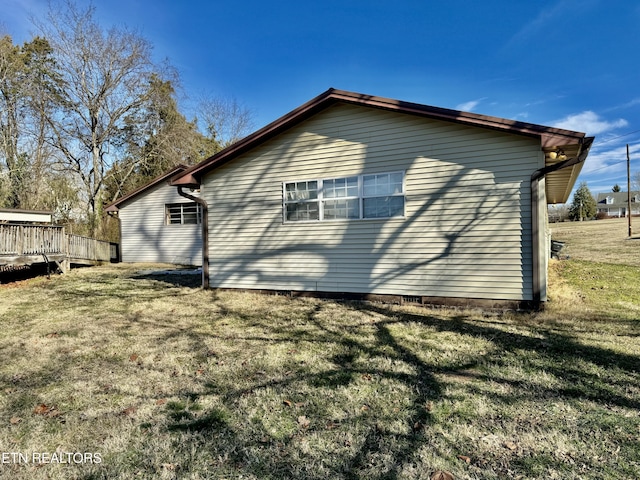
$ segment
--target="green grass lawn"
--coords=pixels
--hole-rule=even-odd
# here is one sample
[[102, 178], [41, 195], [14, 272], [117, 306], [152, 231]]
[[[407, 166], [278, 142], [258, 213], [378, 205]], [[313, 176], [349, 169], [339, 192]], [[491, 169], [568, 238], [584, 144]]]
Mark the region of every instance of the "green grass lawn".
[[[341, 302], [201, 290], [180, 284], [186, 278], [137, 274], [142, 266], [121, 265], [74, 270], [70, 274], [0, 286], [0, 422], [1, 478], [22, 479], [174, 478], [313, 479], [427, 479], [438, 470], [450, 471], [456, 479], [640, 479], [640, 276], [636, 267], [572, 260], [552, 263], [551, 300], [543, 313], [499, 313]], [[33, 462], [34, 457], [68, 460], [67, 464]]]

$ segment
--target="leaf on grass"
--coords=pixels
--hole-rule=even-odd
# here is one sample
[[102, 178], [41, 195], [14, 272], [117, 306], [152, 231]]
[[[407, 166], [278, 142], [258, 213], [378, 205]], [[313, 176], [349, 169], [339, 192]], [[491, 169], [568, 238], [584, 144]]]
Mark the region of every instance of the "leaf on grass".
[[15, 425], [21, 422], [22, 420], [21, 418], [17, 417], [13, 417], [10, 419], [10, 423], [14, 425]]
[[288, 400], [284, 400], [283, 403], [285, 405], [289, 407], [292, 407], [292, 402]]
[[425, 410], [429, 412], [431, 412], [432, 411], [434, 406], [432, 401], [430, 401], [425, 404]]
[[49, 338], [54, 338], [59, 337], [59, 336], [58, 332], [54, 332], [47, 334], [46, 337]]
[[173, 471], [177, 469], [178, 464], [172, 463], [163, 463], [161, 467], [169, 471]]
[[43, 403], [38, 405], [34, 408], [33, 413], [39, 415], [46, 415], [53, 409], [56, 407], [48, 406], [47, 405]]
[[196, 372], [197, 375], [201, 375], [204, 374], [205, 370], [203, 369], [198, 369]]
[[361, 407], [361, 411], [365, 412], [366, 411], [370, 410], [370, 407], [366, 404]]
[[33, 411], [34, 414], [52, 418], [57, 417], [64, 414], [60, 411], [59, 411], [56, 406], [52, 405], [47, 405], [43, 403], [36, 406]]
[[508, 449], [513, 451], [517, 449], [517, 445], [513, 442], [511, 441], [506, 441], [504, 444], [504, 446]]
[[431, 475], [430, 480], [455, 480], [454, 476], [449, 472], [448, 471], [444, 471], [438, 470]]
[[308, 428], [310, 424], [310, 420], [305, 416], [299, 416], [297, 419], [298, 424], [303, 428]]
[[463, 461], [468, 464], [470, 464], [471, 460], [471, 458], [467, 456], [463, 455], [458, 455], [457, 458]]
[[139, 356], [136, 354], [134, 353], [130, 355], [129, 360], [131, 362], [136, 362], [138, 360]]
[[120, 414], [124, 416], [128, 416], [133, 414], [137, 411], [136, 407], [132, 406], [130, 407], [129, 407], [120, 412]]
[[158, 405], [162, 405], [166, 404], [167, 400], [163, 398], [164, 399], [159, 399], [155, 402], [157, 406]]

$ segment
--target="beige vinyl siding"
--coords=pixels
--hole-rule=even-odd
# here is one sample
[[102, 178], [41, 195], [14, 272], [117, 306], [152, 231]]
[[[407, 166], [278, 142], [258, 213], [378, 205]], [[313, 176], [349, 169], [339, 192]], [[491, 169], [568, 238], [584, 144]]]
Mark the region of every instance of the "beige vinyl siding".
[[141, 262], [182, 264], [187, 265], [201, 265], [202, 261], [201, 249], [202, 239], [202, 225], [179, 224], [171, 225], [165, 225], [165, 204], [180, 203], [192, 203], [187, 199], [179, 195], [176, 188], [163, 183], [135, 197], [120, 208], [119, 214], [121, 225], [121, 253], [123, 262]]
[[[203, 181], [203, 197], [209, 203], [211, 287], [273, 289], [518, 300], [532, 299], [532, 272], [530, 175], [542, 162], [539, 143], [531, 138], [362, 107], [339, 105], [332, 107], [208, 174]], [[404, 218], [302, 222], [283, 222], [283, 182], [323, 179], [398, 171], [405, 171], [406, 200]]]

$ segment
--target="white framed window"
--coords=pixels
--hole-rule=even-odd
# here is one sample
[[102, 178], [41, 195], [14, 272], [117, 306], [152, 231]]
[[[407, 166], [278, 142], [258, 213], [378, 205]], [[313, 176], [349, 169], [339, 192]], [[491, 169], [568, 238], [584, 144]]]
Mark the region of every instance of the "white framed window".
[[614, 198], [610, 196], [607, 196], [606, 199], [606, 204], [613, 204], [614, 202]]
[[289, 221], [319, 220], [318, 190], [318, 181], [301, 181], [299, 182], [291, 182], [285, 184], [285, 219]]
[[195, 202], [190, 202], [188, 203], [183, 203], [165, 204], [165, 225], [191, 224], [202, 224], [202, 213], [200, 205]]
[[283, 182], [283, 216], [285, 222], [347, 220], [404, 217], [405, 197], [404, 172], [357, 175], [346, 177], [287, 182]]

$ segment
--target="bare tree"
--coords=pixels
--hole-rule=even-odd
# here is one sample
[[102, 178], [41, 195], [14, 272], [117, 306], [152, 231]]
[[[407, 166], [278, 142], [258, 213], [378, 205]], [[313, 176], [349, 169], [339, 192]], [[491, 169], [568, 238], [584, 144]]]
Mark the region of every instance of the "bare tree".
[[207, 134], [211, 139], [219, 144], [222, 149], [238, 141], [251, 132], [253, 125], [253, 113], [246, 107], [240, 103], [234, 98], [228, 98], [216, 97], [209, 95], [204, 95], [199, 99], [198, 112], [199, 120]]
[[95, 232], [101, 209], [101, 194], [104, 184], [106, 172], [113, 166], [118, 154], [118, 138], [127, 116], [141, 108], [147, 100], [149, 80], [156, 70], [151, 60], [151, 47], [148, 41], [134, 32], [119, 28], [103, 29], [94, 19], [95, 8], [91, 6], [82, 9], [68, 0], [61, 5], [51, 5], [46, 23], [35, 23], [53, 47], [59, 78], [60, 88], [56, 97], [58, 112], [49, 117], [52, 131], [52, 143], [61, 154], [61, 167], [77, 176], [83, 188], [83, 194], [91, 233]]

